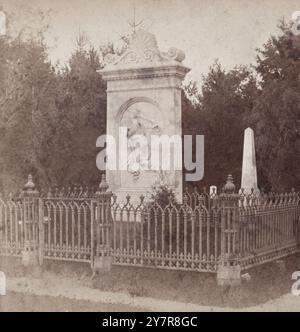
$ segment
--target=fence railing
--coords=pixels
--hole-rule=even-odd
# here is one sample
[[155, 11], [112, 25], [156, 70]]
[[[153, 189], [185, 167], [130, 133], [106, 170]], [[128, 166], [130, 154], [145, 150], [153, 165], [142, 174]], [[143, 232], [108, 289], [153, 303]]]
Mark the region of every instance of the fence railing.
[[42, 198], [43, 223], [44, 249], [43, 251], [45, 259], [57, 258], [63, 260], [91, 261], [91, 231], [93, 224], [93, 220], [92, 216], [93, 210], [93, 201], [80, 198], [74, 198], [70, 199], [66, 198]]
[[283, 194], [268, 193], [245, 194], [243, 190], [238, 194], [234, 193], [233, 178], [229, 177], [222, 193], [212, 192], [185, 191], [182, 205], [169, 198], [168, 203], [157, 200], [146, 200], [142, 197], [138, 204], [133, 204], [128, 196], [126, 202], [120, 203], [108, 190], [104, 175], [97, 192], [81, 188], [62, 190], [51, 190], [43, 194], [38, 193], [30, 176], [20, 197], [0, 197], [0, 255], [21, 257], [25, 261], [38, 261], [42, 263], [44, 259], [87, 262], [94, 268], [112, 264], [117, 265], [139, 266], [177, 270], [187, 270], [209, 272], [217, 272], [220, 266], [238, 266], [242, 269], [247, 269], [256, 265], [283, 257], [300, 251], [300, 195], [294, 191]]
[[243, 268], [248, 268], [252, 266], [285, 256], [292, 253], [299, 251], [300, 247], [300, 221], [299, 198], [296, 194], [290, 195], [282, 195], [280, 199], [267, 203], [265, 202], [260, 205], [244, 207], [240, 208], [239, 246], [238, 251], [241, 257], [240, 263]]
[[169, 269], [205, 271], [216, 271], [219, 258], [221, 254], [220, 247], [220, 209], [216, 208], [208, 209], [203, 205], [199, 205], [192, 209], [188, 204], [179, 205], [172, 202], [162, 207], [158, 202], [145, 203], [142, 198], [141, 203], [136, 206], [132, 205], [129, 200], [124, 204], [119, 204], [116, 202], [111, 206], [112, 220], [112, 247], [113, 263], [119, 265], [131, 265], [157, 267]]
[[24, 234], [25, 230], [24, 228], [24, 224], [23, 204], [20, 202], [15, 202], [10, 199], [6, 201], [2, 196], [0, 199], [0, 255], [6, 255], [21, 256], [23, 250], [25, 245], [25, 238]]

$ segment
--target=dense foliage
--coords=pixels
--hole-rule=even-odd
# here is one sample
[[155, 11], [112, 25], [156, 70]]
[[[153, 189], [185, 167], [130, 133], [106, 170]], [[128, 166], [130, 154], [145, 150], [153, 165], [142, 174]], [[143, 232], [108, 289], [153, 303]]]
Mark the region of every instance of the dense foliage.
[[201, 184], [206, 185], [214, 184], [218, 186], [223, 185], [226, 174], [232, 173], [236, 181], [236, 186], [240, 187], [243, 141], [243, 131], [249, 126], [254, 129], [258, 170], [258, 184], [261, 189], [279, 191], [286, 191], [292, 188], [300, 189], [300, 177], [299, 172], [300, 154], [300, 36], [294, 36], [286, 24], [280, 23], [281, 32], [279, 36], [271, 36], [261, 49], [257, 50], [257, 61], [253, 68], [240, 67], [226, 72], [217, 61], [211, 68], [207, 76], [203, 78], [202, 92], [198, 91], [194, 84], [190, 84], [186, 87], [183, 105], [184, 119], [183, 128], [184, 134], [191, 133], [205, 134], [205, 176]]
[[100, 177], [95, 165], [95, 157], [97, 153], [95, 142], [98, 136], [105, 133], [106, 115], [106, 97], [105, 86], [97, 70], [101, 68], [99, 54], [92, 48], [87, 49], [79, 43], [73, 53], [67, 65], [59, 70], [53, 67], [47, 58], [47, 51], [45, 45], [32, 40], [28, 41], [14, 40], [9, 42], [3, 38], [1, 42], [1, 60], [0, 125], [0, 161], [1, 169], [0, 186], [18, 186], [25, 179], [28, 172], [32, 173], [42, 186], [53, 184], [63, 185], [76, 183], [92, 185]]

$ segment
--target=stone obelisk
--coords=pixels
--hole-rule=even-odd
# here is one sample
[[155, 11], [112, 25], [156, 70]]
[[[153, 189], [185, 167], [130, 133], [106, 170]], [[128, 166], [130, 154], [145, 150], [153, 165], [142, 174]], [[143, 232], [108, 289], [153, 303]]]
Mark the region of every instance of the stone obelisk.
[[241, 188], [243, 188], [245, 194], [250, 194], [252, 189], [254, 189], [254, 193], [257, 194], [259, 193], [257, 182], [257, 178], [256, 157], [255, 152], [254, 131], [248, 127], [244, 132], [244, 141], [243, 152], [242, 173]]

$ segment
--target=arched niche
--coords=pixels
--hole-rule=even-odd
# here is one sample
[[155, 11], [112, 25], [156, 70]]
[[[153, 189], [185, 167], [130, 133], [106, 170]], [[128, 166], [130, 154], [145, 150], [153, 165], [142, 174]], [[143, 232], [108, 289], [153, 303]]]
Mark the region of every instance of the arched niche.
[[[160, 135], [164, 133], [164, 129], [166, 125], [163, 113], [156, 102], [149, 98], [143, 97], [133, 98], [122, 105], [117, 115], [116, 122], [118, 127], [125, 127], [128, 129], [127, 134], [128, 141], [135, 135], [142, 135], [147, 139], [148, 143], [149, 161], [150, 159], [150, 143], [151, 135]], [[128, 160], [129, 171], [119, 171], [119, 185], [123, 188], [140, 188], [153, 185], [155, 182], [159, 181], [160, 172], [151, 170], [145, 171], [134, 171], [130, 166], [130, 160]], [[130, 154], [131, 150], [127, 152]], [[146, 159], [145, 163], [147, 163]], [[119, 143], [119, 136], [118, 141]]]
[[[136, 108], [137, 107], [143, 105], [144, 105], [148, 108], [153, 110], [155, 114], [160, 113], [160, 117], [161, 121], [164, 121], [164, 118], [163, 113], [158, 103], [152, 99], [147, 97], [134, 97], [136, 98], [131, 98], [121, 105], [117, 114], [116, 118], [119, 124], [123, 117], [124, 113], [131, 109], [131, 108], [134, 104]], [[151, 114], [148, 115], [151, 116]]]

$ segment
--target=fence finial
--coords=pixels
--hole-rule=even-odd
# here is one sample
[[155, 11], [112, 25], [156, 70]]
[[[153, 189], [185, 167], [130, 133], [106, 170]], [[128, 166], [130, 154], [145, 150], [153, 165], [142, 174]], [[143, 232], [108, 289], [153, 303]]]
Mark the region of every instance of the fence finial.
[[21, 193], [21, 196], [26, 195], [26, 196], [28, 195], [34, 197], [38, 196], [39, 194], [39, 193], [36, 189], [35, 183], [33, 182], [33, 178], [31, 174], [29, 174], [28, 177], [26, 184], [25, 184]]
[[226, 194], [233, 194], [235, 191], [235, 186], [233, 180], [233, 178], [231, 174], [229, 174], [227, 178], [227, 181], [224, 187], [224, 190]]
[[108, 187], [109, 189], [108, 183], [107, 183], [105, 174], [102, 174], [101, 179], [101, 183], [100, 181], [99, 188], [100, 192], [104, 192], [107, 191]]
[[184, 194], [183, 197], [183, 205], [187, 206], [189, 201], [188, 198], [187, 194]]
[[33, 178], [31, 174], [30, 175], [29, 173], [27, 182], [24, 186], [23, 190], [26, 191], [33, 191], [35, 189], [35, 185], [33, 181]]

